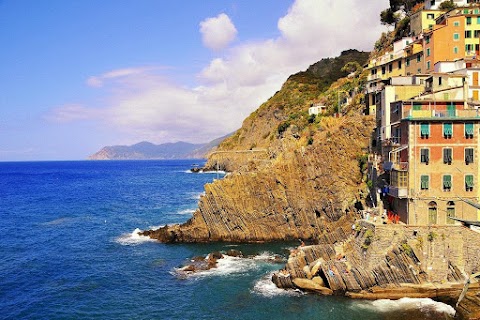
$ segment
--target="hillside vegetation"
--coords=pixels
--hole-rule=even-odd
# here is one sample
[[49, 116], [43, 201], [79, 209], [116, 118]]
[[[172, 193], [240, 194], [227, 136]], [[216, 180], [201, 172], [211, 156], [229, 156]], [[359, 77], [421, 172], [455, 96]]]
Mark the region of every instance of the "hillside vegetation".
[[[256, 148], [267, 148], [283, 137], [283, 133], [291, 127], [292, 132], [300, 137], [310, 136], [310, 130], [318, 129], [313, 124], [318, 122], [308, 116], [308, 108], [314, 103], [320, 103], [326, 105], [328, 109], [327, 115], [332, 115], [336, 110], [339, 98], [344, 99], [347, 93], [353, 92], [361, 83], [363, 78], [360, 74], [352, 78], [346, 78], [338, 82], [331, 89], [330, 86], [339, 79], [348, 75], [350, 71], [341, 69], [350, 62], [357, 62], [361, 67], [367, 60], [370, 53], [353, 50], [343, 51], [339, 57], [323, 59], [312, 65], [305, 71], [290, 76], [279, 91], [274, 94], [271, 98], [245, 119], [241, 128], [232, 136], [220, 143], [219, 150], [246, 150]], [[339, 94], [337, 90], [343, 91]]]

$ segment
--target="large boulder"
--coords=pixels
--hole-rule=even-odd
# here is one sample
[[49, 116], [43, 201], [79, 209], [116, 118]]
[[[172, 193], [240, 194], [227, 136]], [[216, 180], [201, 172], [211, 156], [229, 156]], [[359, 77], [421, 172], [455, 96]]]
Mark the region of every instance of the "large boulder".
[[324, 287], [311, 280], [302, 278], [296, 278], [294, 279], [293, 280], [293, 284], [298, 288], [305, 291], [313, 292], [318, 293], [324, 295], [332, 295], [333, 293], [334, 292], [330, 289], [326, 287]]

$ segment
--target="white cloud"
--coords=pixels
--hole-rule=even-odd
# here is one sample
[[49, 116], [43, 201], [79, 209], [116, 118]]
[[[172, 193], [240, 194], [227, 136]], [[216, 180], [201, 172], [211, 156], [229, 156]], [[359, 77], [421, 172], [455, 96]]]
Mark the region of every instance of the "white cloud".
[[[132, 142], [147, 140], [157, 143], [181, 140], [195, 142], [205, 142], [240, 128], [242, 120], [276, 92], [289, 75], [305, 69], [320, 59], [339, 55], [342, 50], [355, 49], [370, 51], [383, 30], [379, 20], [379, 13], [389, 5], [387, 0], [366, 1], [362, 0], [295, 0], [286, 15], [278, 20], [279, 37], [261, 41], [241, 43], [233, 47], [226, 53], [213, 59], [197, 76], [199, 83], [196, 87], [188, 87], [177, 84], [162, 75], [163, 68], [145, 67], [114, 70], [88, 79], [86, 84], [97, 87], [108, 84], [112, 90], [106, 91], [103, 108], [88, 108], [81, 106], [68, 106], [55, 110], [51, 119], [63, 122], [86, 119], [100, 119], [113, 130], [129, 136]], [[235, 38], [236, 30], [227, 15], [222, 14], [217, 17], [204, 20], [201, 25], [204, 42], [211, 48], [222, 48]]]
[[204, 45], [209, 48], [215, 50], [220, 50], [224, 48], [234, 40], [237, 34], [237, 31], [234, 25], [230, 19], [226, 14], [222, 13], [215, 17], [206, 19], [200, 22], [200, 31], [202, 35], [202, 40]]

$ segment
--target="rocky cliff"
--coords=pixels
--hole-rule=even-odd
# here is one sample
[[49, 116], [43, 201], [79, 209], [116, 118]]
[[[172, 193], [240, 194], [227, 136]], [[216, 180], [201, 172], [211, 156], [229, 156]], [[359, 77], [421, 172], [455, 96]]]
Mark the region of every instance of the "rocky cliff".
[[[374, 122], [372, 118], [363, 115], [360, 95], [353, 99], [348, 111], [337, 117], [332, 116], [338, 109], [338, 90], [354, 93], [364, 76], [360, 74], [334, 82], [334, 70], [339, 70], [343, 65], [352, 60], [364, 63], [369, 54], [351, 50], [343, 53], [341, 57], [334, 59], [326, 59], [310, 67], [307, 71], [291, 76], [277, 93], [244, 121], [242, 128], [221, 143], [218, 149], [210, 155], [207, 166], [213, 169], [223, 169], [231, 172], [222, 180], [218, 180], [205, 186], [205, 195], [200, 199], [198, 209], [187, 223], [144, 232], [144, 234], [164, 242], [235, 241], [247, 242], [300, 239], [315, 241], [334, 223], [343, 219], [349, 212], [353, 212], [355, 204], [361, 201], [362, 194], [366, 187], [360, 159], [367, 151]], [[308, 115], [308, 107], [316, 101], [328, 105], [327, 114], [316, 117]], [[345, 76], [349, 71], [342, 71]]]

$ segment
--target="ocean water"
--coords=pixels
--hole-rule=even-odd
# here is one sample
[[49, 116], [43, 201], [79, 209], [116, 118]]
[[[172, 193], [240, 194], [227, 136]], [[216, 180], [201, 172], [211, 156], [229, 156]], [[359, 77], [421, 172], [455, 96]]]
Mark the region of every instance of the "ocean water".
[[[194, 174], [187, 172], [193, 161], [120, 161], [30, 162], [0, 163], [0, 319], [296, 319], [450, 319], [454, 314], [452, 307], [426, 299], [412, 299], [368, 301], [356, 301], [340, 297], [323, 297], [278, 289], [269, 281], [273, 271], [280, 269], [284, 265], [273, 262], [272, 257], [276, 254], [286, 257], [294, 244], [284, 243], [262, 244], [162, 244], [137, 235], [135, 231], [186, 221], [191, 216], [202, 193], [204, 184], [221, 177], [214, 173]], [[242, 250], [246, 258], [227, 258], [220, 261], [218, 268], [188, 276], [178, 273], [177, 268], [187, 263], [190, 258], [218, 250], [225, 251], [232, 248]]]

